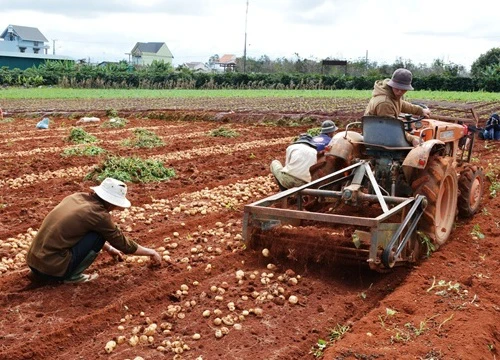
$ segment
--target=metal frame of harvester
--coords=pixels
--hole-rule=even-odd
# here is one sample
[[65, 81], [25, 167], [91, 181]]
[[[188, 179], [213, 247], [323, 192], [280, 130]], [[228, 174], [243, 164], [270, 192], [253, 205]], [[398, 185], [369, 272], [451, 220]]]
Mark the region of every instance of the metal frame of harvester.
[[[341, 157], [345, 166], [300, 187], [283, 191], [245, 206], [243, 224], [243, 241], [252, 248], [256, 237], [264, 236], [267, 231], [287, 224], [298, 226], [305, 223], [331, 227], [337, 224], [355, 227], [351, 246], [335, 246], [335, 238], [331, 244], [335, 249], [335, 256], [346, 259], [366, 261], [373, 270], [389, 269], [393, 266], [417, 262], [422, 255], [422, 234], [417, 234], [421, 218], [425, 214], [430, 198], [433, 202], [431, 211], [438, 213], [431, 221], [438, 222], [441, 217], [448, 228], [453, 224], [455, 214], [446, 214], [446, 209], [457, 212], [457, 203], [465, 200], [458, 189], [461, 182], [457, 178], [464, 177], [462, 181], [471, 181], [464, 186], [475, 188], [473, 194], [466, 194], [467, 208], [471, 208], [469, 216], [477, 211], [482, 193], [484, 178], [481, 171], [471, 172], [470, 167], [463, 167], [470, 162], [478, 118], [473, 108], [468, 108], [471, 117], [434, 116], [431, 120], [405, 118], [407, 125], [418, 121], [425, 123], [417, 132], [421, 139], [421, 143], [416, 149], [400, 142], [405, 130], [402, 120], [373, 117], [363, 117], [363, 136], [348, 130], [356, 123], [350, 124], [332, 140], [328, 156]], [[432, 162], [437, 163], [442, 158], [448, 159], [448, 176], [439, 183], [438, 195], [421, 190], [422, 186], [409, 195], [399, 195], [400, 187], [411, 191], [411, 187], [398, 184], [403, 175], [414, 188], [424, 181], [425, 170]], [[440, 239], [439, 224], [423, 225], [424, 231], [430, 228], [437, 232], [437, 236], [431, 232], [429, 241], [434, 242], [437, 247], [446, 241], [451, 231], [447, 229]], [[359, 214], [344, 214], [326, 210], [330, 205], [340, 202], [359, 209]], [[316, 212], [311, 202], [323, 210]], [[363, 211], [368, 206], [371, 210], [367, 216]], [[286, 239], [267, 239], [267, 241], [286, 241]], [[456, 200], [449, 195], [455, 194]]]

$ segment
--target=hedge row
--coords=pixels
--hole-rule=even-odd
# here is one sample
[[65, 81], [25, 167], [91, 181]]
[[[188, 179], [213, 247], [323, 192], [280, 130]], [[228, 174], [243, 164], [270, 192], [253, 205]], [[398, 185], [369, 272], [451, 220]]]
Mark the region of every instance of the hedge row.
[[[340, 76], [336, 75], [276, 73], [271, 74], [227, 72], [223, 73], [206, 73], [192, 72], [185, 69], [178, 70], [168, 69], [164, 71], [130, 71], [103, 69], [93, 69], [87, 66], [80, 69], [76, 68], [65, 71], [48, 70], [42, 67], [38, 68], [31, 68], [23, 71], [18, 69], [9, 70], [5, 68], [0, 69], [0, 84], [16, 86], [31, 86], [50, 85], [79, 88], [135, 88], [164, 89], [175, 88], [198, 89], [244, 88], [249, 89], [346, 89], [367, 90], [372, 89], [377, 78], [368, 76]], [[425, 77], [416, 77], [413, 82], [415, 88], [421, 90], [448, 91], [477, 91], [500, 92], [500, 76], [472, 78], [468, 77], [456, 77], [432, 75]]]

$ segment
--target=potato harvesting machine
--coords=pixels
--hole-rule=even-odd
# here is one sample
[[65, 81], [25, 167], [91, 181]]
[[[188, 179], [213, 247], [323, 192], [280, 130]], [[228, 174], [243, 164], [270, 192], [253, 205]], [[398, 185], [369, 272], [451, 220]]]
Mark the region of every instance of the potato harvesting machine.
[[[372, 270], [385, 271], [395, 266], [414, 263], [446, 242], [452, 233], [456, 216], [471, 217], [479, 210], [484, 186], [484, 176], [481, 168], [471, 163], [478, 118], [473, 107], [454, 107], [441, 108], [446, 115], [434, 115], [430, 118], [413, 118], [409, 115], [394, 118], [365, 116], [358, 122], [349, 123], [343, 131], [337, 133], [326, 148], [326, 153], [310, 170], [313, 181], [302, 186], [283, 191], [244, 207], [243, 240], [250, 249], [268, 248], [272, 253], [284, 255], [293, 260], [324, 262], [343, 260], [367, 263]], [[407, 131], [420, 138], [420, 144], [415, 147], [410, 145], [405, 137]]]

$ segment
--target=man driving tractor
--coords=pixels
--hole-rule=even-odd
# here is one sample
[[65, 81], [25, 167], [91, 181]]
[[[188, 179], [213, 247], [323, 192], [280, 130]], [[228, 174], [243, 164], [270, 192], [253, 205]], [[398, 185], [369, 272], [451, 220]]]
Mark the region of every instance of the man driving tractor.
[[[377, 80], [374, 85], [374, 89], [372, 93], [372, 97], [369, 102], [365, 111], [364, 115], [367, 115], [398, 118], [401, 113], [406, 113], [429, 118], [431, 113], [430, 110], [417, 105], [412, 104], [404, 100], [403, 97], [406, 92], [414, 89], [411, 84], [412, 80], [412, 73], [406, 69], [401, 68], [394, 71], [391, 79]], [[419, 145], [419, 138], [410, 134], [406, 133], [407, 141], [414, 146]]]

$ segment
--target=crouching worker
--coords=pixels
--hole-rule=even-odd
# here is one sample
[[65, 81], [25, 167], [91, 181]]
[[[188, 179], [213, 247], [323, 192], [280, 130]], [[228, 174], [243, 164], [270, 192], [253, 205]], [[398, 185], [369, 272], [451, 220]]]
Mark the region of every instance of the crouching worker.
[[318, 154], [323, 154], [326, 146], [330, 143], [334, 134], [338, 129], [334, 122], [331, 120], [326, 120], [322, 122], [320, 134], [311, 138], [316, 145]]
[[309, 134], [301, 134], [295, 142], [287, 147], [284, 167], [279, 160], [273, 160], [270, 166], [270, 169], [277, 181], [280, 189], [282, 191], [295, 187], [301, 186], [311, 181], [311, 176], [309, 170], [309, 168], [317, 162], [317, 147]]
[[500, 140], [500, 119], [499, 114], [495, 113], [490, 116], [490, 117], [487, 122], [484, 130], [482, 134], [482, 138], [485, 140]]
[[61, 281], [69, 283], [76, 283], [88, 281], [96, 278], [98, 274], [88, 275], [83, 272], [93, 263], [102, 248], [115, 258], [122, 259], [123, 254], [129, 254], [149, 256], [157, 263], [161, 263], [161, 256], [155, 250], [144, 247], [127, 238], [115, 224], [109, 211], [131, 207], [131, 202], [126, 198], [127, 188], [126, 183], [107, 177], [99, 186], [91, 187], [93, 193], [75, 193], [64, 198], [45, 218], [27, 253], [27, 263], [32, 272], [28, 276], [34, 281]]

